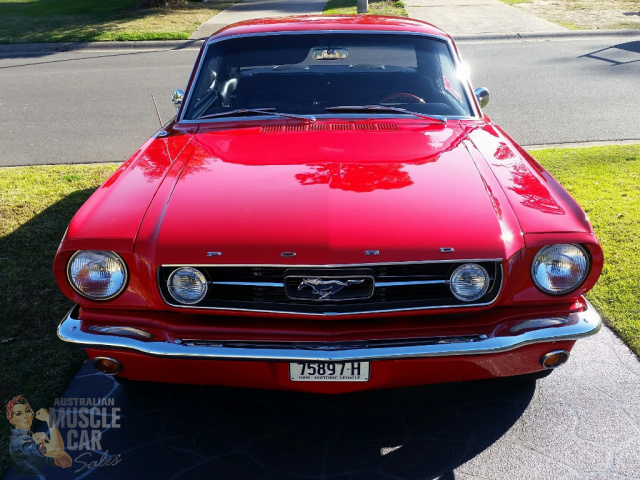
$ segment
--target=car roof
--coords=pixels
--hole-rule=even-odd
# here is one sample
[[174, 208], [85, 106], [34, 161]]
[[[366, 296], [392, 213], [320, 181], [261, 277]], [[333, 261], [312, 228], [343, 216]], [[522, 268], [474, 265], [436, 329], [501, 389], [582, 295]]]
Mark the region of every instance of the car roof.
[[212, 42], [225, 37], [240, 35], [262, 34], [306, 31], [350, 31], [354, 32], [361, 31], [419, 33], [437, 36], [447, 40], [451, 40], [450, 36], [438, 28], [428, 23], [412, 19], [400, 17], [356, 15], [345, 15], [343, 16], [298, 16], [263, 18], [236, 23], [223, 28], [210, 37], [208, 42]]

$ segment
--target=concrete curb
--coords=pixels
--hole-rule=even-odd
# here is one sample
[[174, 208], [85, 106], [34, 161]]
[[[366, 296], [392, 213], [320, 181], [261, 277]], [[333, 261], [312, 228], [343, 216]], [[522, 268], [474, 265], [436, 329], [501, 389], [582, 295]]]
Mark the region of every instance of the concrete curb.
[[202, 38], [197, 40], [178, 40], [156, 41], [140, 41], [128, 42], [124, 41], [104, 42], [78, 42], [56, 43], [11, 44], [0, 44], [0, 55], [42, 54], [85, 50], [96, 51], [127, 50], [176, 50], [188, 48], [194, 48], [199, 49], [203, 42]]
[[[142, 41], [126, 42], [122, 41], [114, 42], [78, 42], [56, 43], [10, 44], [0, 44], [0, 55], [46, 54], [50, 53], [79, 51], [83, 50], [94, 51], [129, 50], [176, 50], [190, 48], [199, 49], [205, 39], [197, 39], [193, 40]], [[539, 33], [489, 34], [474, 34], [454, 35], [455, 41], [496, 41], [527, 40], [549, 40], [567, 38], [578, 38], [640, 36], [640, 30], [580, 30], [578, 31]]]
[[472, 34], [452, 35], [456, 41], [489, 41], [512, 40], [547, 40], [567, 38], [582, 38], [609, 37], [634, 36], [640, 36], [640, 30], [629, 29], [631, 30], [577, 30], [564, 32], [534, 33], [493, 34]]
[[558, 143], [548, 144], [526, 145], [521, 146], [527, 151], [532, 151], [545, 149], [582, 148], [599, 147], [603, 146], [622, 145], [631, 145], [640, 144], [640, 139], [630, 139], [626, 140], [599, 141], [587, 142], [578, 142]]

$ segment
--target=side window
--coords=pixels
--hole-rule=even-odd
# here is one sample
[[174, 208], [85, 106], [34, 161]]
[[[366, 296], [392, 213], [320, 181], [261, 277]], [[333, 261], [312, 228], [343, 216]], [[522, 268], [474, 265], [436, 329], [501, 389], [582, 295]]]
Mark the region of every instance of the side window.
[[219, 85], [218, 72], [220, 55], [214, 54], [218, 52], [210, 52], [213, 54], [207, 56], [199, 72], [199, 76], [196, 80], [197, 84], [197, 88], [194, 92], [194, 96], [190, 101], [190, 107], [185, 118], [195, 118], [202, 114], [205, 110], [218, 101], [219, 90]]

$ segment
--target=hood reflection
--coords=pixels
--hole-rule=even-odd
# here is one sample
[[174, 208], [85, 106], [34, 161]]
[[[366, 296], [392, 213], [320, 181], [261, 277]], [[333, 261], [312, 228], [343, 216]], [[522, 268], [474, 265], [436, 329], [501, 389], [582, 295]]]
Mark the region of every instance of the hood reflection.
[[[309, 131], [307, 126], [293, 132], [282, 132], [282, 125], [276, 125], [276, 132], [265, 133], [262, 127], [235, 131], [223, 130], [203, 131], [196, 135], [192, 144], [194, 149], [180, 174], [180, 180], [205, 171], [222, 171], [232, 165], [254, 168], [259, 167], [291, 167], [291, 174], [296, 183], [303, 186], [324, 185], [332, 189], [363, 193], [378, 190], [394, 190], [414, 185], [410, 173], [412, 167], [437, 162], [443, 154], [454, 151], [458, 148], [465, 137], [460, 129], [441, 125], [408, 123], [390, 131], [348, 130]], [[245, 175], [253, 175], [247, 168]], [[343, 123], [352, 127], [355, 123]], [[328, 123], [317, 125], [334, 125]]]
[[513, 186], [508, 188], [519, 195], [521, 199], [521, 204], [527, 207], [532, 208], [545, 213], [560, 215], [566, 214], [564, 210], [557, 202], [550, 192], [535, 176], [524, 164], [514, 164], [511, 169]]
[[512, 185], [507, 188], [520, 196], [522, 205], [547, 213], [561, 215], [565, 213], [563, 208], [559, 205], [549, 190], [548, 190], [525, 164], [518, 160], [514, 153], [504, 142], [500, 142], [494, 154], [495, 158], [500, 160], [504, 163], [492, 164], [497, 167], [505, 167], [509, 168]]
[[331, 164], [309, 165], [310, 171], [295, 175], [296, 180], [302, 185], [326, 185], [330, 188], [356, 192], [371, 192], [378, 189], [388, 190], [406, 187], [414, 184], [407, 172], [403, 170], [404, 164], [393, 164], [373, 165], [329, 163]]

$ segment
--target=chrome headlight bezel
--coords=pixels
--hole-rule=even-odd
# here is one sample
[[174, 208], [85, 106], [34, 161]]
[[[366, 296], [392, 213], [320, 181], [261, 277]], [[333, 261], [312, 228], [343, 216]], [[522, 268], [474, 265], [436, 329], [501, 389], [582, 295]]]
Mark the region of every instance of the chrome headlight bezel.
[[[591, 259], [587, 249], [579, 244], [554, 244], [550, 245], [546, 245], [537, 252], [532, 261], [530, 269], [530, 273], [533, 283], [539, 290], [548, 295], [557, 296], [565, 295], [574, 291], [580, 287], [587, 278], [591, 267]], [[548, 269], [553, 267], [552, 262], [541, 261], [541, 257], [545, 255], [550, 255], [553, 249], [560, 250], [569, 248], [574, 249], [574, 253], [578, 251], [582, 258], [582, 262], [571, 261], [572, 268], [580, 269], [576, 278], [570, 285], [563, 288], [558, 287], [548, 288], [542, 283], [536, 272], [546, 264]], [[561, 251], [556, 253], [558, 260], [562, 258], [572, 258], [567, 254], [563, 254]], [[549, 280], [543, 283], [553, 286], [553, 281]]]
[[[119, 254], [113, 251], [97, 250], [78, 250], [68, 259], [66, 271], [67, 280], [72, 289], [81, 296], [87, 299], [97, 301], [106, 301], [114, 299], [118, 296], [126, 289], [129, 279], [129, 272], [125, 261]], [[92, 255], [97, 257], [102, 256], [103, 260], [95, 259], [92, 261], [88, 259], [82, 266], [86, 266], [91, 263], [111, 261], [120, 268], [111, 272], [109, 276], [121, 275], [121, 278], [117, 280], [117, 288], [113, 289], [109, 294], [104, 296], [94, 295], [83, 289], [81, 283], [77, 280], [77, 276], [82, 267], [78, 268], [74, 268], [74, 263], [83, 255]], [[112, 280], [108, 279], [107, 284]]]
[[[168, 277], [166, 282], [167, 290], [172, 299], [182, 305], [195, 305], [204, 299], [208, 292], [208, 282], [204, 273], [197, 268], [189, 267], [178, 267], [171, 272]], [[179, 296], [176, 296], [174, 287], [172, 286], [172, 282], [175, 277], [180, 271], [185, 271], [193, 275], [195, 279], [201, 284], [201, 290], [199, 294], [196, 298], [190, 299], [179, 298]]]
[[[449, 278], [449, 285], [451, 293], [459, 300], [465, 302], [473, 302], [481, 298], [489, 291], [491, 280], [489, 275], [486, 269], [477, 263], [466, 263], [459, 266], [454, 270]], [[473, 295], [464, 295], [456, 285], [458, 286], [457, 279], [470, 271], [471, 270], [475, 271], [475, 274], [481, 277], [483, 284], [479, 290]]]

